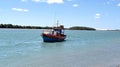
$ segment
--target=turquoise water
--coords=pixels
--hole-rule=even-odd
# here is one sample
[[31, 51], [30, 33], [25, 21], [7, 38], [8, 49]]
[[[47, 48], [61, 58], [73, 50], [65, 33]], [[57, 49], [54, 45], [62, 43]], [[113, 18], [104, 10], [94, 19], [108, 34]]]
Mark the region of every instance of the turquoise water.
[[67, 30], [65, 33], [67, 34], [67, 38], [66, 41], [62, 42], [50, 43], [44, 43], [40, 35], [42, 31], [43, 30], [39, 30], [21, 29], [0, 29], [0, 67], [118, 67], [119, 64], [120, 66], [120, 31], [87, 31]]

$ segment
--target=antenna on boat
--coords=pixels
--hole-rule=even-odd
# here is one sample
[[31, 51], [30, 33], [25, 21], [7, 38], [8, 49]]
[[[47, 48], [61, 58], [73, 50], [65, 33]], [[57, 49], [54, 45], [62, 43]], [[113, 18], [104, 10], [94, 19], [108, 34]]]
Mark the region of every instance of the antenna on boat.
[[59, 20], [57, 20], [57, 28], [59, 24]]

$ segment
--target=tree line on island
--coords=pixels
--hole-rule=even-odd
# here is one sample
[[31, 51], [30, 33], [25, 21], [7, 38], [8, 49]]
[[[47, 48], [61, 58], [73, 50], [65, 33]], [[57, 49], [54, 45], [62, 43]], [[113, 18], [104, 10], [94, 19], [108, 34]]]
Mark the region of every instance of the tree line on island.
[[69, 28], [71, 30], [97, 30], [95, 28], [87, 27], [78, 26], [74, 26]]
[[[20, 29], [52, 29], [52, 27], [47, 27], [49, 26], [44, 27], [38, 26], [24, 26], [18, 25], [6, 24], [0, 24], [0, 28], [7, 28]], [[66, 28], [64, 29], [71, 30], [97, 30], [94, 28], [86, 27], [76, 26], [72, 26], [74, 27]]]
[[44, 27], [38, 26], [24, 26], [18, 25], [6, 24], [0, 24], [0, 28], [8, 28], [21, 29], [52, 29], [52, 27], [47, 27], [49, 26]]

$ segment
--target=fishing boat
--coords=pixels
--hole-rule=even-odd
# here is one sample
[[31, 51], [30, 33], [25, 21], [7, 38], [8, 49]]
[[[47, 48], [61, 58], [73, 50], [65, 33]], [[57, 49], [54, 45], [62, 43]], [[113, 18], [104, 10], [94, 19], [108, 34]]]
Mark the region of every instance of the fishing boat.
[[41, 36], [42, 36], [44, 42], [60, 42], [65, 40], [66, 36], [64, 33], [64, 26], [62, 25], [58, 25], [58, 22], [56, 27], [55, 25], [52, 30], [45, 30], [43, 31]]

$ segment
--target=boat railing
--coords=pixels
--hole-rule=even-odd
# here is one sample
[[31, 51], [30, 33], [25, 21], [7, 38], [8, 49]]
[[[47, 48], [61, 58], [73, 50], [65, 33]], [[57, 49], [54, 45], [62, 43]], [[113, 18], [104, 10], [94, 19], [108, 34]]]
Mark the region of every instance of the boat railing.
[[43, 30], [43, 34], [50, 35], [59, 36], [60, 35], [58, 31], [50, 30]]
[[43, 33], [46, 34], [51, 34], [52, 32], [52, 30], [50, 29], [46, 29], [48, 30], [43, 30]]

